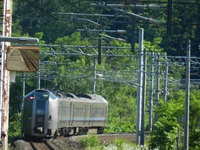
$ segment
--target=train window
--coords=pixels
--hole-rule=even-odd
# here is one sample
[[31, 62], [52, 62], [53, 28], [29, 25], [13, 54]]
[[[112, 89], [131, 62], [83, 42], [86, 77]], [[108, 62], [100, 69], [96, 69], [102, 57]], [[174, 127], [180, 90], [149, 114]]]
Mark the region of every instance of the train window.
[[48, 100], [49, 96], [49, 92], [47, 91], [41, 91], [43, 92], [39, 91], [37, 92], [35, 92], [35, 96], [34, 96], [36, 100]]
[[55, 95], [51, 92], [47, 90], [34, 90], [32, 91], [25, 96], [25, 99], [30, 100], [50, 100], [48, 99], [53, 100], [57, 99], [57, 96]]
[[50, 93], [50, 99], [54, 100], [58, 98], [51, 92]]

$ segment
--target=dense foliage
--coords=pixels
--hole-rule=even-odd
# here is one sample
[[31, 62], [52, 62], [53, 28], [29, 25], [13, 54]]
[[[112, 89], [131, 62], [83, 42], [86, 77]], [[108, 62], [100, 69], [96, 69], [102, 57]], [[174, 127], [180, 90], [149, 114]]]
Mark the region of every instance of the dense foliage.
[[[171, 28], [167, 23], [167, 0], [156, 0], [153, 2], [162, 6], [155, 9], [148, 7], [133, 9], [133, 7], [129, 7], [129, 1], [105, 1], [105, 2], [115, 4], [122, 4], [121, 9], [130, 12], [134, 12], [148, 19], [141, 19], [119, 11], [112, 7], [105, 5], [99, 7], [91, 4], [104, 2], [100, 0], [89, 1], [71, 0], [17, 0], [13, 2], [13, 24], [12, 28], [14, 36], [25, 36], [36, 37], [40, 39], [41, 61], [40, 73], [16, 73], [16, 82], [11, 84], [10, 95], [10, 137], [20, 136], [19, 120], [20, 104], [23, 98], [23, 92], [27, 93], [38, 87], [39, 79], [40, 81], [40, 87], [65, 92], [70, 92], [75, 94], [84, 93], [93, 93], [95, 84], [95, 93], [100, 94], [108, 100], [109, 104], [109, 114], [108, 125], [104, 132], [120, 132], [122, 133], [135, 132], [136, 128], [136, 117], [138, 65], [137, 54], [138, 46], [137, 41], [139, 28], [144, 28], [145, 50], [161, 54], [185, 56], [186, 44], [187, 40], [191, 38], [192, 44], [192, 55], [198, 56], [200, 39], [199, 34], [200, 30], [199, 25], [199, 20], [200, 4], [198, 0], [188, 0], [186, 3], [179, 0], [173, 0], [172, 9], [172, 19], [171, 34], [167, 34], [167, 28]], [[177, 144], [178, 131], [183, 129], [183, 123], [177, 119], [184, 115], [184, 102], [183, 86], [174, 81], [180, 80], [185, 77], [184, 74], [185, 68], [174, 65], [169, 68], [168, 78], [173, 81], [169, 86], [168, 102], [164, 102], [160, 96], [160, 104], [155, 110], [159, 119], [155, 121], [150, 139], [150, 146], [153, 148], [159, 147], [162, 149], [175, 149]], [[86, 46], [81, 47], [83, 51], [88, 50], [90, 45], [96, 49], [98, 45], [99, 33], [106, 35], [127, 40], [127, 43], [101, 37], [101, 45], [107, 47], [111, 46], [116, 47], [111, 50], [112, 55], [102, 55], [102, 60], [101, 64], [96, 64], [96, 69], [94, 61], [97, 61], [97, 55], [91, 51], [91, 55], [73, 55], [70, 53], [66, 53], [66, 46]], [[190, 119], [190, 146], [197, 149], [200, 137], [198, 124], [199, 124], [199, 94], [198, 87], [191, 94]], [[55, 47], [53, 54], [46, 54], [51, 51], [43, 45], [58, 45], [61, 47]], [[164, 76], [163, 73], [166, 65], [161, 65], [161, 89], [163, 89]], [[147, 81], [150, 77], [150, 56], [147, 57], [147, 72], [148, 70]], [[127, 30], [126, 34], [111, 32], [103, 32], [106, 30]], [[146, 5], [151, 4], [151, 1], [139, 0], [137, 5]], [[148, 18], [153, 18], [162, 22], [161, 24], [150, 23]], [[133, 40], [136, 40], [135, 51], [131, 52], [130, 47]], [[125, 50], [116, 48], [117, 47], [130, 48], [126, 50], [127, 55], [119, 56], [113, 54], [123, 55]], [[145, 123], [145, 130], [148, 126], [147, 123], [148, 117], [146, 112]], [[107, 14], [113, 17], [93, 15], [91, 14]], [[150, 97], [149, 92], [147, 92], [146, 101]], [[146, 106], [147, 113], [149, 104], [147, 101]], [[149, 91], [149, 83], [147, 83], [147, 91]], [[135, 21], [135, 27], [131, 24]], [[82, 28], [84, 32], [77, 30]], [[94, 78], [95, 70], [97, 76]], [[25, 83], [25, 90], [22, 84]], [[105, 50], [102, 54], [107, 54]], [[198, 79], [198, 74], [194, 77]], [[74, 13], [82, 14], [80, 16]], [[93, 33], [94, 28], [97, 31]]]
[[[167, 102], [160, 101], [160, 107], [157, 108], [156, 111], [158, 114], [158, 119], [155, 123], [153, 128], [154, 128], [150, 134], [150, 139], [149, 143], [151, 148], [170, 149], [177, 149], [177, 145], [179, 145], [179, 148], [183, 149], [183, 144], [181, 144], [181, 140], [179, 139], [184, 139], [184, 126], [185, 122], [184, 113], [185, 95], [184, 91], [180, 90], [179, 90], [176, 95], [176, 99], [174, 99], [175, 97], [171, 99]], [[199, 98], [199, 94], [198, 90], [192, 90], [191, 92], [190, 105], [190, 117], [189, 115], [190, 120], [189, 127], [190, 125], [189, 132], [189, 139], [190, 141], [189, 146], [194, 149], [199, 149], [199, 119], [199, 115], [198, 111], [200, 111], [199, 104], [200, 106]]]

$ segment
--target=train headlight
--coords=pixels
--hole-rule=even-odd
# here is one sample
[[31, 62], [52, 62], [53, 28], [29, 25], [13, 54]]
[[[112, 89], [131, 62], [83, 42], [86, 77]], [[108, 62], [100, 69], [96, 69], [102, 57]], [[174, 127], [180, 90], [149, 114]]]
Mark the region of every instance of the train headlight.
[[30, 95], [29, 100], [34, 100], [34, 98], [35, 97], [31, 96]]

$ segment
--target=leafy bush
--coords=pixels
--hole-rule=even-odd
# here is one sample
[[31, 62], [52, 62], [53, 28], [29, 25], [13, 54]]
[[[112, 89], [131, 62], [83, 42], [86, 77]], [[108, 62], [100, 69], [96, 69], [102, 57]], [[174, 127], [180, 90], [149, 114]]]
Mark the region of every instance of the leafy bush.
[[105, 133], [128, 133], [135, 132], [134, 127], [131, 123], [132, 122], [124, 121], [122, 125], [122, 123], [119, 123], [116, 121], [115, 125], [114, 122], [111, 123], [107, 125], [105, 129], [104, 130]]
[[117, 147], [118, 150], [122, 150], [123, 148], [123, 143], [125, 143], [125, 140], [121, 139], [115, 139], [114, 142]]
[[145, 146], [137, 145], [134, 143], [127, 141], [123, 139], [118, 138], [114, 140], [111, 145], [110, 145], [105, 148], [109, 149], [124, 150], [147, 150], [148, 148], [148, 147], [144, 145]]
[[93, 135], [87, 135], [82, 137], [81, 136], [80, 142], [83, 148], [90, 147], [100, 146], [100, 142], [97, 136]]
[[11, 142], [14, 138], [22, 136], [21, 135], [21, 113], [18, 113], [14, 115], [14, 119], [12, 119], [13, 121], [9, 123], [9, 140], [11, 140]]
[[176, 148], [176, 141], [178, 134], [178, 122], [177, 124], [176, 119], [172, 120], [168, 120], [168, 118], [163, 118], [158, 120], [160, 120], [155, 123], [153, 131], [150, 134], [150, 139], [149, 143], [150, 149], [158, 148], [161, 149], [168, 149], [175, 150]]

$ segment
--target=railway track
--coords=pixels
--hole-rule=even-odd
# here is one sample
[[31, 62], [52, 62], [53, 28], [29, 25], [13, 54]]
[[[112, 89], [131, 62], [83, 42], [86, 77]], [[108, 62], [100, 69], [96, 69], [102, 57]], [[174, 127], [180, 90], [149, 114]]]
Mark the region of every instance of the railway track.
[[[49, 139], [44, 139], [43, 141], [39, 141], [23, 139], [18, 140], [13, 143], [14, 149], [15, 150], [67, 150], [79, 150], [82, 148], [79, 139], [84, 135], [76, 135], [78, 136], [62, 137], [55, 138]], [[111, 143], [116, 139], [122, 139], [135, 143], [136, 139], [136, 134], [132, 133], [133, 134], [103, 134], [97, 135], [97, 136], [102, 144], [103, 143], [107, 145]]]
[[55, 150], [59, 149], [54, 146], [56, 145], [54, 145], [49, 141], [51, 140], [44, 140], [40, 142], [29, 141], [31, 142], [29, 142], [30, 144], [32, 149], [35, 150]]

